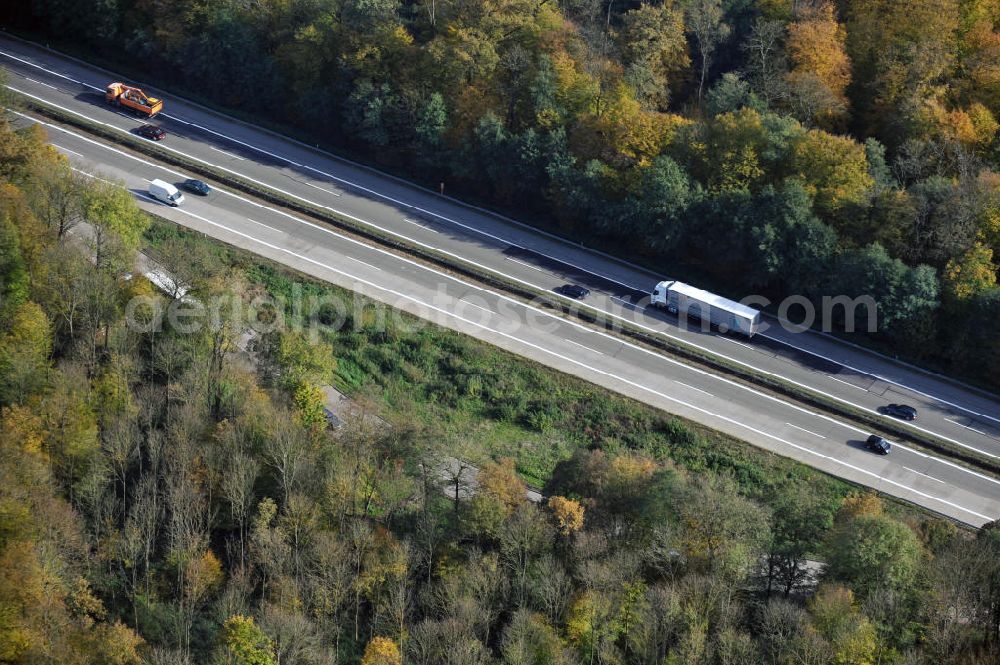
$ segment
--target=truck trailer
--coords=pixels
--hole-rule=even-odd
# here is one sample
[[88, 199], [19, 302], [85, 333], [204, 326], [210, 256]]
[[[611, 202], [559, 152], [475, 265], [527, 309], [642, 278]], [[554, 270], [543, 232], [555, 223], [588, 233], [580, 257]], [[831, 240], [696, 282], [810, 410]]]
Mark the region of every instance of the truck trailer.
[[760, 324], [760, 312], [753, 308], [712, 293], [678, 281], [662, 281], [656, 285], [651, 296], [651, 306], [661, 307], [674, 314], [678, 314], [708, 322], [722, 331], [733, 331], [751, 337], [757, 332]]
[[163, 106], [162, 100], [149, 97], [139, 88], [119, 82], [113, 82], [106, 87], [106, 99], [109, 104], [130, 109], [140, 114], [150, 118], [160, 112]]

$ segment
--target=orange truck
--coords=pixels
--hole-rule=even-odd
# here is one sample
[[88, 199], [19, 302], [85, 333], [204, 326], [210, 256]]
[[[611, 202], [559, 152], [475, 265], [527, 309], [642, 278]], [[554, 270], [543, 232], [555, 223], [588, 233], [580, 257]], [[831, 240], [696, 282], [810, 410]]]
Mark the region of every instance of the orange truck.
[[106, 99], [110, 104], [131, 109], [150, 118], [161, 111], [163, 104], [162, 100], [149, 97], [139, 88], [119, 82], [113, 82], [108, 85], [106, 91]]

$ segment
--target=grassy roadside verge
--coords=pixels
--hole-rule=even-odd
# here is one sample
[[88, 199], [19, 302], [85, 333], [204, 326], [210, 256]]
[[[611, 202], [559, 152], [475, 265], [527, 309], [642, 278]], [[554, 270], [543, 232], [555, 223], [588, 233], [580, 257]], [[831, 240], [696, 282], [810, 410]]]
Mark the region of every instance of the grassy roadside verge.
[[[488, 458], [513, 457], [523, 478], [534, 487], [543, 488], [558, 464], [580, 448], [599, 448], [609, 455], [640, 454], [694, 473], [732, 476], [742, 493], [768, 506], [788, 483], [806, 483], [817, 496], [832, 500], [871, 490], [686, 419], [675, 416], [471, 337], [401, 312], [385, 318], [389, 327], [369, 323], [379, 317], [347, 319], [339, 329], [323, 331], [323, 340], [331, 344], [337, 363], [334, 382], [340, 389], [374, 407], [387, 419], [431, 432], [455, 455], [477, 464]], [[285, 314], [290, 325], [303, 315], [293, 305], [295, 295], [350, 303], [359, 298], [374, 308], [389, 307], [154, 216], [145, 240], [153, 254], [168, 238], [181, 237], [206, 245], [223, 264], [242, 270], [249, 283], [288, 303]], [[915, 525], [935, 512], [889, 495], [881, 494], [892, 514]]]
[[819, 393], [772, 376], [763, 375], [679, 341], [649, 332], [629, 323], [613, 320], [596, 311], [574, 307], [546, 291], [507, 279], [451, 256], [403, 240], [363, 222], [303, 203], [269, 188], [199, 162], [185, 158], [151, 143], [30, 98], [18, 96], [24, 106], [51, 119], [74, 127], [258, 198], [332, 225], [342, 230], [522, 299], [532, 301], [537, 305], [616, 333], [644, 346], [672, 354], [702, 368], [721, 373], [779, 396], [788, 398], [828, 414], [849, 420], [872, 431], [896, 440], [904, 440], [927, 451], [948, 457], [961, 463], [1000, 475], [1000, 462], [943, 440], [916, 431], [902, 423], [888, 422], [862, 410], [842, 404]]

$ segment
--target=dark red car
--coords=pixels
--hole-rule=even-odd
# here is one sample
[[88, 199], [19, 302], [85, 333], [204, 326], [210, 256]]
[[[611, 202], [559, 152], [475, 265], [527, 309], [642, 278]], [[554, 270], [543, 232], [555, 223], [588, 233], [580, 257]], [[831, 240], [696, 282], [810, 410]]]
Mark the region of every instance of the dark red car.
[[136, 131], [137, 134], [148, 139], [158, 141], [166, 137], [166, 132], [157, 126], [147, 124], [139, 127]]

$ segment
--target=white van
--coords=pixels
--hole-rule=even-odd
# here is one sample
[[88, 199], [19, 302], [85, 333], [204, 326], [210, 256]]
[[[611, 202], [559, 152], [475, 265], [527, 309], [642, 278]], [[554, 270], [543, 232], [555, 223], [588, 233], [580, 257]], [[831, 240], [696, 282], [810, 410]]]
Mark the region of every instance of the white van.
[[184, 202], [184, 197], [174, 185], [158, 179], [150, 181], [149, 190], [150, 196], [166, 204], [176, 207]]

